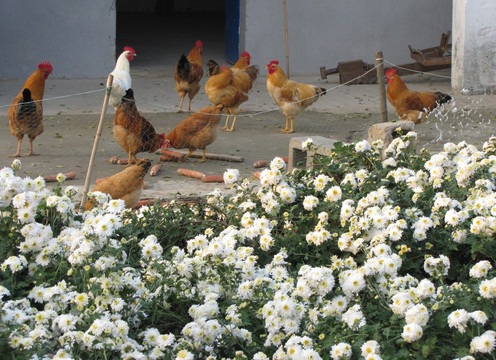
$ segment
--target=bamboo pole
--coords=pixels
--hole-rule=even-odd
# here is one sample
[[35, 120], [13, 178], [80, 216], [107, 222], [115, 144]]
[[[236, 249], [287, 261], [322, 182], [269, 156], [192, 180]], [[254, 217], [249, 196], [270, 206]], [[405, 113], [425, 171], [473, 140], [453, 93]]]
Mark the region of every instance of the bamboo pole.
[[380, 96], [380, 109], [382, 122], [388, 122], [387, 109], [386, 91], [384, 79], [385, 75], [384, 74], [384, 66], [383, 55], [382, 51], [377, 51], [376, 54], [377, 76], [378, 83]]
[[284, 18], [285, 36], [285, 40], [286, 60], [286, 74], [288, 79], [290, 78], [289, 61], [289, 54], [288, 35], [287, 17], [287, 13], [286, 0], [283, 0]]
[[106, 91], [102, 107], [101, 115], [99, 121], [93, 147], [90, 158], [87, 172], [83, 192], [82, 199], [80, 205], [82, 209], [86, 203], [88, 190], [91, 177], [92, 168], [100, 136], [101, 136], [103, 120], [105, 116], [111, 90], [113, 81], [113, 75], [109, 75], [107, 81], [106, 87]]

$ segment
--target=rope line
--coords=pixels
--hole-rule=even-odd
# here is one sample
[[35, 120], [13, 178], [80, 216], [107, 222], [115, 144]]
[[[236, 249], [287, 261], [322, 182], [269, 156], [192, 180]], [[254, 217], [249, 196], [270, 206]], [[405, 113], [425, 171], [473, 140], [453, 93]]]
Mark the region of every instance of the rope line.
[[[297, 104], [312, 98], [321, 96], [322, 95], [338, 89], [344, 86], [354, 82], [365, 76], [371, 72], [377, 69], [378, 65], [376, 65], [362, 74], [344, 83], [335, 86], [319, 94], [290, 103], [293, 104]], [[94, 90], [48, 98], [41, 100], [36, 100], [32, 102], [49, 101], [73, 97], [91, 94], [109, 90], [106, 88], [102, 89]], [[279, 106], [265, 110], [241, 114], [236, 115], [239, 117], [252, 117], [280, 110]], [[143, 104], [157, 107], [164, 110], [176, 110], [176, 107], [168, 106], [155, 103], [141, 102]], [[404, 68], [388, 61], [383, 59], [382, 64], [386, 63], [396, 68], [410, 71], [414, 73], [425, 74], [425, 72]], [[451, 79], [451, 77], [437, 74], [429, 74], [429, 75], [447, 79]], [[0, 108], [10, 107], [12, 104], [0, 105]], [[220, 114], [223, 116], [230, 116], [226, 114]], [[201, 114], [200, 112], [196, 112]]]
[[[33, 102], [34, 103], [39, 102], [48, 101], [66, 98], [84, 95], [105, 91], [108, 89], [105, 89], [107, 88], [103, 89], [89, 91], [78, 93], [66, 95], [62, 95], [62, 96], [48, 98], [40, 100], [34, 100], [27, 103], [29, 103]], [[0, 108], [9, 107], [16, 104], [9, 104], [7, 105], [0, 105]]]
[[[383, 62], [388, 64], [396, 68], [408, 71], [415, 73], [424, 74], [426, 74], [426, 72], [410, 69], [399, 66], [392, 63], [386, 60], [383, 60]], [[428, 75], [442, 78], [451, 79], [451, 76], [439, 75], [440, 74], [429, 73]]]

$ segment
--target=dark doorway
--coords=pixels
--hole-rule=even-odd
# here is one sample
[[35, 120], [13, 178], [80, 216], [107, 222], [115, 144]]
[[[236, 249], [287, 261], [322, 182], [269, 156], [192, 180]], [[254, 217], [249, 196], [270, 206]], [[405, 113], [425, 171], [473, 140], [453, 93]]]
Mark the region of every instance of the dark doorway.
[[196, 40], [202, 40], [204, 47], [204, 65], [210, 58], [220, 63], [226, 62], [226, 14], [227, 2], [232, 0], [199, 1], [195, 0], [148, 0], [138, 1], [132, 0], [116, 0], [117, 9], [116, 50], [118, 56], [125, 45], [132, 46], [138, 55], [133, 62], [133, 73], [143, 75], [152, 72], [157, 76], [162, 72], [171, 73], [182, 53], [187, 54], [194, 45]]

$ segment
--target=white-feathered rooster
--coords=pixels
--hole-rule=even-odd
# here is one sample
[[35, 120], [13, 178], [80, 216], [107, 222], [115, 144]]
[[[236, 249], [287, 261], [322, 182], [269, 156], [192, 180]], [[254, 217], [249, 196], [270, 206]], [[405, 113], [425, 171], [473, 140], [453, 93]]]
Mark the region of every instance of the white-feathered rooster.
[[109, 103], [112, 106], [117, 110], [122, 99], [122, 98], [126, 93], [126, 91], [132, 87], [132, 80], [130, 74], [130, 63], [136, 55], [135, 50], [131, 47], [125, 45], [124, 50], [118, 58], [114, 70], [110, 73], [113, 77], [112, 89], [110, 94]]

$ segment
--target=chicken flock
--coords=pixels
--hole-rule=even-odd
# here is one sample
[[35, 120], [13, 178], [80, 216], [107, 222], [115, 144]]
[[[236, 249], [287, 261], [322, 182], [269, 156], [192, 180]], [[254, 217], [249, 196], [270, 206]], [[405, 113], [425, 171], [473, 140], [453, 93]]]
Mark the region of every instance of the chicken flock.
[[[115, 109], [113, 128], [113, 134], [117, 142], [128, 155], [127, 168], [105, 179], [94, 187], [91, 191], [105, 193], [115, 199], [123, 199], [127, 208], [134, 207], [139, 198], [145, 175], [151, 166], [151, 159], [137, 159], [136, 154], [145, 152], [154, 153], [163, 147], [173, 147], [177, 149], [188, 149], [189, 153], [180, 160], [184, 161], [196, 150], [202, 150], [203, 156], [199, 161], [206, 161], [206, 148], [215, 141], [222, 113], [226, 114], [226, 122], [220, 130], [234, 132], [240, 106], [249, 99], [249, 93], [258, 77], [259, 67], [251, 64], [251, 56], [246, 50], [232, 67], [221, 66], [214, 60], [209, 60], [206, 64], [209, 77], [205, 84], [205, 92], [212, 105], [201, 109], [184, 119], [168, 134], [158, 134], [151, 123], [139, 113], [136, 105], [130, 72], [130, 64], [137, 55], [132, 47], [126, 46], [118, 58], [114, 69], [111, 73], [113, 80], [109, 95], [109, 105]], [[43, 132], [43, 109], [42, 102], [46, 80], [53, 70], [52, 65], [46, 61], [39, 64], [37, 69], [26, 81], [21, 91], [15, 98], [8, 110], [9, 129], [11, 134], [17, 138], [17, 151], [11, 157], [20, 157], [22, 139], [26, 134], [30, 142], [28, 156], [38, 155], [33, 152], [33, 140]], [[267, 66], [267, 91], [286, 118], [285, 128], [278, 131], [289, 134], [295, 132], [294, 118], [328, 92], [323, 88], [290, 80], [279, 65], [279, 61], [273, 59]], [[386, 72], [387, 98], [399, 115], [400, 119], [413, 121], [417, 124], [424, 120], [429, 113], [443, 104], [452, 100], [450, 95], [439, 92], [422, 92], [409, 90], [394, 68]], [[188, 55], [182, 54], [174, 69], [175, 89], [180, 99], [178, 112], [182, 112], [184, 99], [188, 95], [188, 112], [190, 112], [193, 99], [200, 91], [200, 82], [203, 76], [203, 43], [198, 39]], [[95, 200], [90, 198], [84, 209], [89, 210], [95, 206]], [[232, 115], [233, 119], [229, 127], [229, 120]]]

